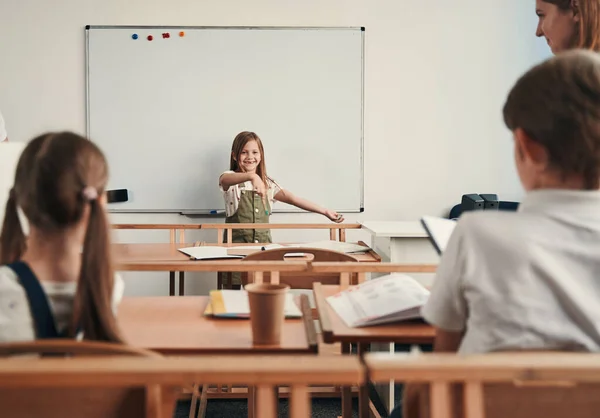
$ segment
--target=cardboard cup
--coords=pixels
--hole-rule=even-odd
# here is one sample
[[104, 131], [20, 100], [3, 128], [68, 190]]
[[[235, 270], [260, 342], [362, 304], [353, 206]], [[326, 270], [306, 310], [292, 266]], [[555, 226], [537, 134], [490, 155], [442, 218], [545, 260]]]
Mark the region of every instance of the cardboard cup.
[[252, 283], [245, 286], [249, 300], [251, 328], [252, 328], [253, 343], [257, 345], [273, 345], [280, 344], [281, 340], [281, 331], [284, 319], [284, 310], [286, 294], [289, 289], [289, 285], [277, 284], [256, 284]]

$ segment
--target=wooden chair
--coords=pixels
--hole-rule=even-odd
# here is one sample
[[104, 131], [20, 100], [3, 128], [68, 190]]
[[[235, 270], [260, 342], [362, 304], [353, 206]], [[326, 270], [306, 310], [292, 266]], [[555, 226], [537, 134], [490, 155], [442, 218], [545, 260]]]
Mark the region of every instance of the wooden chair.
[[[211, 381], [220, 384], [231, 383], [253, 387], [253, 395], [249, 399], [249, 414], [259, 418], [277, 418], [277, 400], [276, 389], [283, 386], [289, 389], [289, 418], [311, 418], [310, 387], [317, 384], [344, 385], [358, 385], [365, 381], [365, 368], [356, 357], [345, 356], [332, 359], [309, 355], [295, 356], [291, 362], [288, 356], [247, 356], [210, 356], [145, 358], [120, 356], [77, 358], [36, 358], [24, 360], [9, 358], [0, 358], [0, 392], [7, 388], [28, 392], [30, 403], [38, 403], [36, 397], [45, 393], [48, 387], [56, 388], [58, 394], [75, 387], [80, 389], [101, 387], [95, 392], [103, 392], [108, 388], [143, 387], [182, 387], [191, 381]], [[64, 417], [77, 417], [98, 416], [98, 414], [87, 415], [87, 407], [80, 405], [86, 400], [73, 398], [74, 403], [67, 405], [59, 404], [34, 415], [8, 408], [4, 402], [0, 407], [0, 416], [5, 417], [53, 417], [58, 415], [52, 408], [61, 409]], [[129, 417], [172, 418], [173, 414], [147, 408], [145, 414], [133, 414]], [[120, 412], [110, 416], [124, 416]]]
[[454, 354], [424, 354], [416, 356], [400, 356], [373, 354], [365, 354], [365, 361], [371, 381], [403, 381], [412, 384], [409, 390], [417, 395], [402, 415], [406, 418], [532, 418], [536, 417], [553, 418], [596, 418], [600, 409], [600, 355], [584, 353], [539, 352], [535, 353], [519, 352], [461, 356]]
[[[285, 247], [285, 248], [275, 249], [255, 252], [244, 258], [243, 261], [273, 261], [296, 260], [308, 258], [312, 262], [359, 262], [356, 258], [348, 254], [325, 249]], [[312, 289], [313, 283], [318, 282], [324, 284], [340, 284], [340, 274], [336, 272], [332, 273], [317, 273], [309, 271], [298, 273], [286, 273], [280, 274], [278, 278], [272, 278], [269, 272], [264, 272], [261, 279], [265, 282], [277, 282], [290, 285], [290, 288], [297, 289]], [[252, 274], [242, 273], [242, 283], [245, 284], [256, 281], [256, 274]], [[358, 275], [352, 274], [350, 278], [350, 283], [355, 285], [358, 281]], [[302, 258], [294, 257], [286, 257], [287, 254], [294, 254], [304, 253], [306, 256]]]
[[[72, 416], [80, 416], [88, 418], [136, 417], [140, 416], [173, 417], [176, 400], [181, 391], [173, 389], [164, 390], [158, 385], [141, 385], [115, 384], [108, 388], [106, 384], [99, 384], [95, 387], [81, 387], [75, 383], [65, 384], [58, 378], [51, 383], [33, 387], [5, 386], [0, 387], [0, 402], [3, 417], [43, 417], [54, 418]], [[86, 357], [129, 356], [155, 358], [162, 357], [154, 352], [119, 344], [69, 340], [63, 339], [0, 344], [0, 357], [9, 357], [12, 361], [21, 362], [25, 368], [28, 362], [40, 361], [38, 357], [45, 357], [49, 355], [53, 357]]]

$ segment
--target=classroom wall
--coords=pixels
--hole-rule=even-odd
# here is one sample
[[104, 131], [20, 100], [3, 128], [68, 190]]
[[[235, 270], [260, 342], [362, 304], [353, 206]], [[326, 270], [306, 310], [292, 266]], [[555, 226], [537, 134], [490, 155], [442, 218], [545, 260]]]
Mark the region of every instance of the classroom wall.
[[[366, 26], [365, 129], [365, 213], [347, 215], [347, 220], [414, 220], [423, 214], [443, 214], [466, 193], [498, 193], [503, 200], [518, 200], [523, 195], [513, 165], [511, 134], [502, 125], [501, 108], [508, 89], [525, 69], [549, 55], [548, 47], [534, 36], [536, 21], [533, 0], [301, 0], [227, 0], [213, 1], [181, 0], [54, 0], [3, 0], [0, 9], [0, 109], [4, 115], [11, 140], [24, 141], [47, 129], [68, 129], [85, 132], [84, 25], [195, 25]], [[166, 288], [165, 275], [156, 274], [153, 281], [138, 277], [129, 281], [128, 294], [162, 294]], [[199, 222], [174, 215], [113, 215], [114, 222]], [[169, 239], [165, 233], [122, 232], [116, 237], [121, 240], [147, 242]], [[272, 222], [318, 222], [325, 218], [308, 214], [276, 214]], [[287, 240], [328, 238], [322, 234], [277, 232], [275, 239]], [[190, 292], [205, 292], [208, 286], [188, 282]], [[362, 233], [352, 233], [351, 238], [369, 239]], [[310, 136], [310, 124], [307, 120], [306, 134]]]

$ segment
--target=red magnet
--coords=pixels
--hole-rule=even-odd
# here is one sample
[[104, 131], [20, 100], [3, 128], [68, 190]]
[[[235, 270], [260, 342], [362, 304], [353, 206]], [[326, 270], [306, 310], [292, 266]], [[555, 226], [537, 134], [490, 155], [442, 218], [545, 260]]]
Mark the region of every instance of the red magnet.
[[167, 39], [170, 38], [170, 33], [165, 33], [165, 36]]
[[152, 41], [153, 40], [153, 36], [152, 35], [148, 35], [147, 39], [148, 41]]

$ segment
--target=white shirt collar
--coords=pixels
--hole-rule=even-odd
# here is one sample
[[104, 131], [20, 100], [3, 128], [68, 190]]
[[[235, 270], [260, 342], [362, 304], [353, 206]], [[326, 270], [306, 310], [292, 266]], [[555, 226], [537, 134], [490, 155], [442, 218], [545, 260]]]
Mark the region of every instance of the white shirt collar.
[[590, 217], [596, 217], [600, 218], [600, 190], [577, 190], [555, 189], [542, 189], [528, 192], [518, 208], [518, 212], [539, 213], [544, 213], [558, 215], [586, 215]]

